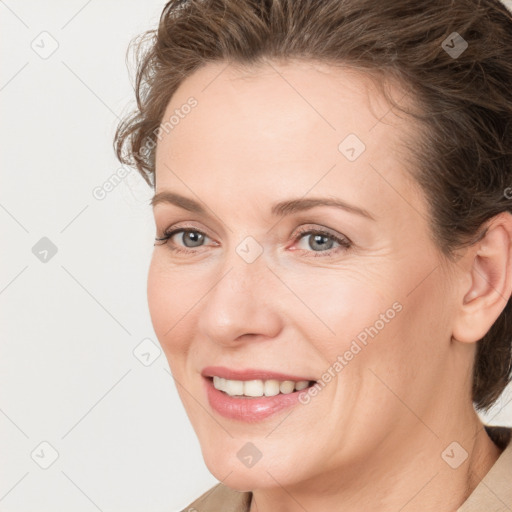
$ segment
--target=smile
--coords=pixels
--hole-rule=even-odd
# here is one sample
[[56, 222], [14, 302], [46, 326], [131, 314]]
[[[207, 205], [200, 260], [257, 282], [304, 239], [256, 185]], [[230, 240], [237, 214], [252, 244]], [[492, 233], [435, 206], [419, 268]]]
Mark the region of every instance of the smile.
[[230, 369], [223, 367], [209, 367], [203, 369], [202, 374], [207, 400], [212, 410], [224, 417], [233, 420], [251, 423], [261, 421], [283, 410], [300, 404], [299, 397], [301, 393], [307, 393], [308, 389], [317, 382], [309, 376], [287, 375], [271, 371]]
[[301, 380], [296, 382], [289, 380], [280, 381], [275, 379], [263, 380], [233, 380], [222, 378], [218, 376], [213, 376], [213, 383], [214, 387], [230, 396], [241, 397], [268, 397], [275, 396], [279, 394], [289, 394], [295, 391], [300, 391], [312, 385], [314, 381]]

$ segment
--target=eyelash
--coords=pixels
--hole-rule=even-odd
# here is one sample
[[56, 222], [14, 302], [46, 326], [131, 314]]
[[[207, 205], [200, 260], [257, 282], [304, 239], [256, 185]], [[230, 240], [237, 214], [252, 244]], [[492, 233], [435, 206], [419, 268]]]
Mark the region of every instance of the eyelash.
[[[312, 257], [321, 257], [330, 256], [340, 251], [345, 251], [352, 246], [352, 242], [347, 238], [341, 238], [321, 229], [309, 229], [305, 228], [297, 233], [294, 239], [294, 243], [298, 241], [305, 235], [321, 235], [329, 238], [338, 243], [341, 247], [334, 248], [324, 251], [312, 251], [303, 249], [299, 249], [299, 251], [312, 252], [314, 253]], [[167, 232], [166, 230], [163, 237], [159, 238], [155, 238], [155, 242], [161, 242], [163, 243], [153, 245], [168, 245], [169, 250], [178, 253], [192, 253], [197, 252], [193, 249], [186, 249], [179, 247], [169, 245], [167, 242], [171, 237], [177, 233], [184, 232], [191, 232], [198, 233], [209, 238], [205, 233], [198, 229], [191, 227], [181, 227]]]

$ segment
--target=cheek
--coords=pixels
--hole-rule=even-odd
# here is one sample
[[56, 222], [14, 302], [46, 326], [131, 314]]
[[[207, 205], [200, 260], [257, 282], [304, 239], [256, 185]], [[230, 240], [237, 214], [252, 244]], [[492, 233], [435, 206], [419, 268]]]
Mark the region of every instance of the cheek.
[[[342, 394], [350, 392], [357, 397], [362, 389], [367, 400], [377, 402], [376, 398], [393, 400], [393, 396], [374, 374], [369, 373], [370, 368], [396, 390], [408, 385], [416, 375], [421, 373], [424, 380], [431, 380], [433, 370], [431, 366], [421, 366], [438, 354], [425, 342], [433, 333], [433, 323], [437, 332], [443, 329], [443, 322], [436, 313], [439, 306], [439, 287], [430, 281], [409, 294], [416, 285], [415, 276], [391, 266], [378, 273], [363, 273], [353, 269], [339, 274], [333, 272], [329, 275], [317, 272], [295, 282], [294, 292], [307, 304], [309, 311], [302, 306], [289, 309], [296, 323], [304, 328], [305, 338], [320, 352], [325, 366], [324, 371], [344, 375], [337, 382]], [[350, 398], [344, 397], [342, 402], [346, 404]]]
[[155, 261], [155, 256], [153, 255], [148, 274], [147, 289], [148, 306], [154, 330], [161, 343], [162, 339], [162, 336], [165, 331], [166, 311], [169, 311], [170, 302], [172, 301], [172, 295], [167, 293], [167, 291], [163, 289], [161, 277], [160, 279], [161, 272], [158, 271], [158, 265]]
[[396, 299], [388, 293], [383, 292], [390, 287], [375, 279], [371, 280], [359, 274], [339, 273], [330, 269], [324, 269], [323, 273], [313, 272], [299, 280], [297, 279], [293, 290], [298, 298], [302, 299], [303, 304], [297, 304], [297, 297], [290, 297], [290, 306], [289, 310], [293, 318], [308, 331], [307, 337], [311, 340], [318, 338], [322, 353], [331, 363], [341, 353], [348, 349], [352, 341], [358, 337], [364, 342], [366, 329], [377, 323], [380, 331], [383, 327], [380, 315], [391, 309], [390, 316], [396, 312], [391, 308]]
[[147, 296], [150, 315], [154, 331], [166, 355], [178, 353], [186, 349], [187, 337], [185, 329], [193, 312], [193, 307], [200, 295], [197, 282], [182, 269], [172, 268], [162, 262], [163, 258], [159, 255], [154, 254], [149, 268], [147, 284]]
[[[413, 407], [418, 414], [426, 407], [431, 399], [433, 389], [442, 382], [449, 346], [449, 312], [443, 311], [447, 293], [443, 288], [443, 277], [433, 272], [419, 287], [411, 269], [410, 274], [401, 275], [395, 274], [397, 283], [389, 296], [389, 300], [383, 303], [373, 318], [367, 317], [372, 326], [364, 325], [362, 332], [367, 342], [357, 356], [358, 362], [348, 367], [346, 375], [358, 375], [358, 370], [362, 372], [362, 387], [365, 391], [364, 396], [376, 406], [383, 407], [382, 414], [386, 415], [385, 408], [397, 414], [402, 400]], [[387, 323], [377, 322], [380, 313], [384, 313], [394, 303], [398, 305]], [[427, 275], [430, 270], [423, 270], [423, 275]]]

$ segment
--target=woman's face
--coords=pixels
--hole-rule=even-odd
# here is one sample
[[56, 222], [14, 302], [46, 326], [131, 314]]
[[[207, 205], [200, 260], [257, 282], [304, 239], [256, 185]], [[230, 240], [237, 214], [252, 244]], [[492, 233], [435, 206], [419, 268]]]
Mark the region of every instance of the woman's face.
[[[330, 473], [344, 468], [346, 477], [364, 469], [372, 456], [374, 469], [406, 454], [406, 439], [412, 435], [432, 442], [432, 432], [441, 427], [461, 390], [450, 347], [453, 294], [448, 273], [428, 233], [426, 200], [410, 179], [399, 141], [414, 132], [410, 120], [397, 117], [364, 78], [344, 70], [299, 62], [268, 65], [243, 72], [223, 63], [206, 65], [182, 83], [169, 104], [161, 124], [171, 120], [160, 134], [156, 157], [156, 194], [173, 193], [184, 197], [180, 206], [164, 200], [154, 202], [157, 238], [172, 230], [182, 229], [155, 246], [148, 279], [148, 299], [153, 326], [166, 355], [183, 404], [200, 441], [205, 461], [212, 474], [229, 486], [243, 490], [299, 483], [322, 476], [325, 485]], [[286, 381], [318, 381], [317, 390], [292, 391]], [[225, 392], [214, 388], [211, 376], [231, 379]], [[258, 396], [262, 391], [274, 396], [256, 398], [231, 395], [242, 391]], [[335, 199], [347, 207], [320, 204]], [[273, 208], [279, 203], [297, 200], [286, 208]]]

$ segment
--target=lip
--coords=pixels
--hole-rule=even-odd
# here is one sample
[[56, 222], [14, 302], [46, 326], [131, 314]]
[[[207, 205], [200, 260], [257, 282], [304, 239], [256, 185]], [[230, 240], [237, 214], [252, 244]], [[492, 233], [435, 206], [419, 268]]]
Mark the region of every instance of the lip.
[[299, 397], [301, 393], [306, 393], [310, 388], [286, 394], [280, 394], [270, 397], [253, 398], [249, 397], [233, 397], [215, 388], [212, 379], [208, 377], [203, 377], [205, 387], [208, 401], [212, 409], [224, 417], [231, 419], [249, 423], [254, 423], [265, 419], [285, 409], [299, 404]]
[[302, 380], [315, 381], [315, 379], [305, 377], [301, 377], [263, 370], [250, 369], [246, 370], [233, 370], [223, 367], [207, 367], [201, 372], [208, 401], [211, 408], [219, 414], [227, 418], [248, 423], [253, 423], [261, 421], [285, 409], [298, 405], [301, 393], [306, 394], [310, 388], [286, 394], [280, 394], [269, 397], [233, 397], [215, 388], [213, 384], [213, 376], [235, 380], [266, 380], [270, 379], [298, 381]]
[[295, 381], [295, 382], [304, 380], [311, 381], [316, 381], [316, 378], [309, 376], [301, 376], [285, 374], [268, 370], [254, 369], [237, 370], [219, 366], [208, 366], [203, 369], [201, 373], [202, 377], [211, 377], [216, 376], [231, 380], [268, 380], [273, 379], [281, 381], [288, 380]]

